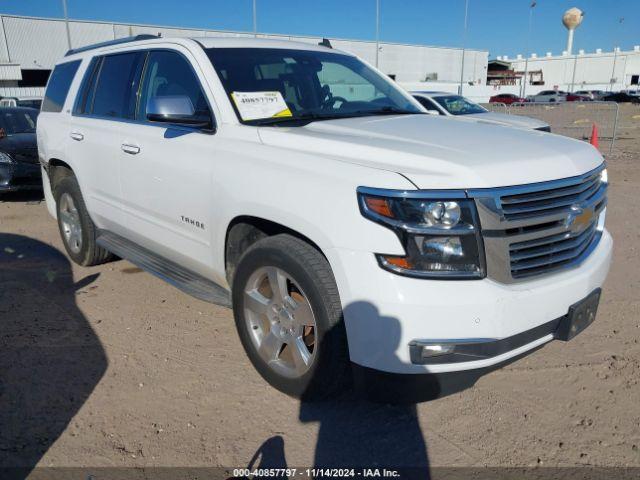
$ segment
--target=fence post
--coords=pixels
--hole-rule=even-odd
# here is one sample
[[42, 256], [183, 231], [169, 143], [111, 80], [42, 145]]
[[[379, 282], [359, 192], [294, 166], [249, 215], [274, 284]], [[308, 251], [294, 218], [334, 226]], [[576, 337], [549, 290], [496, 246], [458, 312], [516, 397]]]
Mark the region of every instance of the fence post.
[[612, 155], [616, 137], [618, 120], [619, 114], [619, 104], [615, 101], [616, 111], [613, 129], [612, 138], [609, 150], [609, 155]]

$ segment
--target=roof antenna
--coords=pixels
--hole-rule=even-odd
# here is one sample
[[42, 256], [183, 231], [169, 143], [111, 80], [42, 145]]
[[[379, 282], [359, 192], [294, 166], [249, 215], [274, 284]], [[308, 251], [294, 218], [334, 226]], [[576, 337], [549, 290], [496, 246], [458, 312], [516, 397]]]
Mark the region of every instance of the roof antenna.
[[323, 38], [322, 41], [317, 45], [323, 46], [329, 48], [333, 48], [330, 42], [327, 38]]

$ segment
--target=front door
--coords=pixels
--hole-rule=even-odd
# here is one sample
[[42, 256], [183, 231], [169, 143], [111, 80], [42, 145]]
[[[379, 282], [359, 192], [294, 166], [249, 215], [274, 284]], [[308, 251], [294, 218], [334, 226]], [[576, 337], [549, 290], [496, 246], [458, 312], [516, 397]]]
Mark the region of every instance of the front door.
[[146, 121], [146, 107], [150, 99], [156, 97], [187, 97], [198, 114], [213, 117], [198, 75], [186, 52], [171, 50], [151, 50], [148, 55], [140, 87], [136, 119], [119, 138], [120, 154], [122, 199], [126, 220], [127, 236], [137, 243], [163, 255], [167, 258], [203, 275], [209, 275], [212, 261], [213, 203], [213, 182], [217, 139], [211, 132], [200, 129]]

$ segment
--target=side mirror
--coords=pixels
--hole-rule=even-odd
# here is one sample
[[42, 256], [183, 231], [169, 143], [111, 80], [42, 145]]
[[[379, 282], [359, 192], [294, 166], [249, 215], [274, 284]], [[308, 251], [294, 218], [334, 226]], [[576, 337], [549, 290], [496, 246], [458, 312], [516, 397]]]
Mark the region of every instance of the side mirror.
[[181, 95], [175, 95], [171, 96], [160, 96], [152, 97], [148, 100], [146, 108], [146, 118], [150, 121], [177, 124], [200, 127], [207, 127], [211, 125], [211, 120], [209, 116], [205, 115], [197, 115], [193, 105], [189, 97]]

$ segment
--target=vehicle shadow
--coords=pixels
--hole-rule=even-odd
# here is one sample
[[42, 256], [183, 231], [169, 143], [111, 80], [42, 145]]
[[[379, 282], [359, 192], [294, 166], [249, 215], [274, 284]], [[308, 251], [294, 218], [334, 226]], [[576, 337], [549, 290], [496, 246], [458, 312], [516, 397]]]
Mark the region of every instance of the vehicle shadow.
[[76, 305], [76, 291], [85, 287], [99, 276], [91, 275], [74, 284], [69, 260], [57, 250], [39, 241], [20, 235], [0, 233], [0, 479], [25, 478], [67, 427], [105, 373], [107, 366], [107, 358], [101, 343], [86, 319]]
[[[314, 467], [391, 468], [403, 469], [403, 478], [429, 479], [429, 465], [427, 447], [419, 422], [416, 406], [412, 401], [396, 402], [399, 398], [392, 391], [390, 396], [380, 396], [378, 389], [366, 388], [372, 383], [377, 384], [379, 379], [365, 378], [361, 372], [355, 371], [356, 388], [346, 392], [343, 396], [323, 402], [312, 403], [303, 401], [300, 405], [299, 419], [303, 422], [319, 422], [319, 428], [315, 451]], [[364, 344], [378, 345], [371, 355], [385, 356], [387, 365], [395, 366], [401, 362], [395, 352], [401, 341], [401, 323], [395, 318], [382, 315], [371, 302], [353, 302], [345, 308], [344, 315], [350, 321], [353, 328], [366, 337], [362, 339]], [[438, 396], [440, 389], [437, 383], [427, 385], [430, 398]], [[374, 337], [383, 331], [387, 341], [376, 343]], [[333, 330], [325, 335], [333, 335]]]
[[[302, 423], [318, 423], [319, 427], [314, 454], [313, 468], [390, 468], [399, 470], [403, 479], [429, 479], [430, 473], [427, 446], [419, 422], [416, 405], [410, 401], [390, 404], [387, 397], [377, 397], [372, 389], [357, 387], [349, 390], [339, 397], [319, 402], [300, 402], [299, 418]], [[345, 308], [345, 313], [353, 323], [376, 321], [376, 328], [361, 330], [365, 336], [374, 331], [384, 331], [390, 342], [383, 342], [391, 351], [371, 353], [386, 355], [391, 363], [400, 362], [394, 352], [401, 339], [401, 326], [397, 319], [380, 315], [374, 306], [365, 302], [357, 302]], [[248, 464], [250, 470], [264, 468], [286, 468], [285, 445], [282, 437], [275, 435], [262, 444]], [[436, 398], [441, 392], [437, 382], [431, 381], [426, 384], [427, 398]], [[343, 328], [340, 324], [333, 331], [327, 332], [324, 337], [337, 334], [336, 329]], [[372, 402], [369, 398], [377, 400]]]
[[[471, 387], [483, 376], [516, 361], [531, 352], [527, 352], [492, 367], [444, 374], [394, 375], [354, 366], [355, 383], [352, 388], [339, 397], [317, 402], [300, 401], [299, 420], [304, 423], [319, 423], [319, 428], [314, 453], [313, 468], [384, 468], [396, 470], [402, 479], [429, 479], [431, 475], [427, 444], [420, 425], [416, 404], [448, 396]], [[371, 355], [385, 355], [385, 364], [392, 367], [401, 360], [394, 354], [401, 341], [401, 323], [395, 318], [381, 315], [375, 306], [367, 302], [355, 302], [345, 308], [345, 315], [356, 329], [364, 336], [365, 344], [378, 345]], [[248, 465], [249, 470], [272, 468], [287, 468], [288, 464], [285, 453], [285, 440], [279, 435], [270, 438], [260, 446]], [[389, 342], [375, 342], [375, 338], [382, 331]], [[335, 329], [325, 335], [336, 335]], [[289, 443], [287, 448], [291, 449], [296, 447]], [[288, 467], [308, 467], [298, 465]]]

